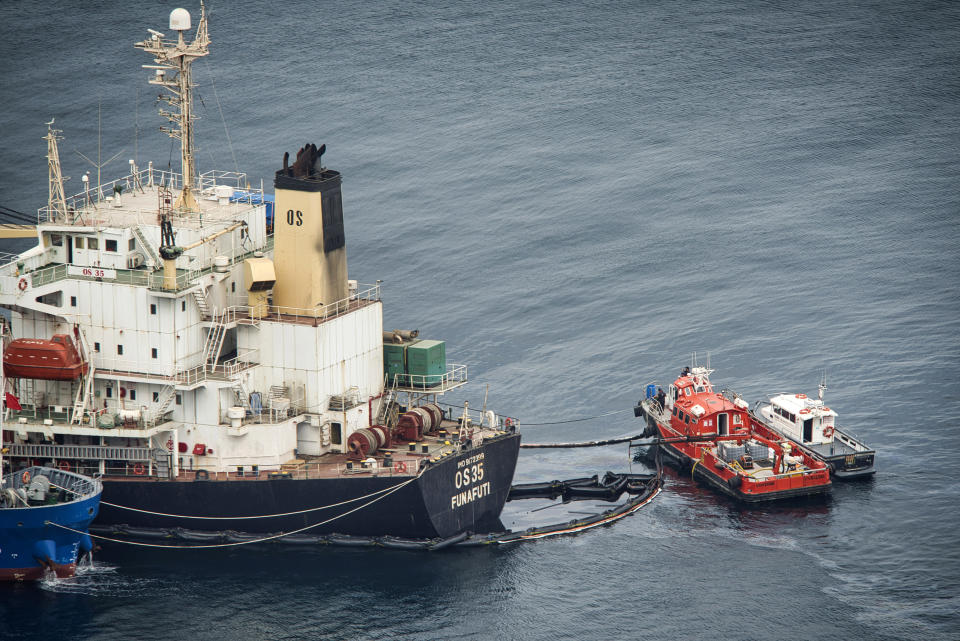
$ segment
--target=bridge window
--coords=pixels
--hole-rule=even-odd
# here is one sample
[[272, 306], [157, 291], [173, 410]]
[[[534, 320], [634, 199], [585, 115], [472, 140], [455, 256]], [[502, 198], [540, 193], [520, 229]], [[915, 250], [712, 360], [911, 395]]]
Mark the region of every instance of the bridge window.
[[136, 390], [132, 389], [129, 392], [129, 399], [132, 401], [136, 400]]
[[51, 234], [50, 239], [51, 245], [59, 247], [63, 245], [63, 236], [60, 234]]
[[158, 349], [156, 348], [151, 348], [151, 355], [153, 359], [159, 358], [158, 357]]
[[733, 418], [732, 421], [734, 425], [741, 425], [742, 418], [741, 415], [737, 414], [733, 414]]
[[105, 390], [105, 394], [106, 398], [112, 398], [112, 387], [107, 387]]
[[96, 238], [88, 238], [87, 241], [87, 248], [91, 250], [97, 250], [98, 248], [98, 239]]
[[136, 249], [136, 242], [134, 238], [130, 238], [128, 243], [128, 247], [129, 251], [132, 251]]
[[107, 239], [105, 242], [105, 250], [109, 252], [117, 252], [118, 248], [118, 244], [117, 240], [111, 239]]
[[95, 342], [94, 345], [94, 351], [96, 352], [100, 352], [100, 344], [99, 342]]
[[152, 394], [152, 398], [153, 402], [158, 402], [159, 400], [159, 393], [157, 392], [153, 392]]
[[123, 345], [118, 344], [117, 349], [118, 356], [119, 355], [123, 355]]
[[156, 304], [150, 304], [150, 314], [152, 315], [156, 315], [157, 313], [157, 308]]
[[177, 405], [182, 405], [182, 395], [180, 394], [176, 394], [175, 399], [176, 406]]
[[76, 296], [71, 296], [70, 299], [70, 303], [72, 307], [76, 307], [77, 305], [77, 300]]
[[85, 243], [85, 238], [81, 236], [76, 236], [78, 237], [74, 237], [74, 245], [76, 249], [84, 249]]

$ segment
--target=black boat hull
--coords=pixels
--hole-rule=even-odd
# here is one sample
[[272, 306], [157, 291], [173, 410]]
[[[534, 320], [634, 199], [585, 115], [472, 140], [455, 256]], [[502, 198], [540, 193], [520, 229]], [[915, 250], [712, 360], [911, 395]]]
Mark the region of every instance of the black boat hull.
[[[334, 478], [200, 481], [130, 480], [104, 480], [103, 501], [96, 527], [124, 525], [153, 530], [184, 529], [209, 532], [236, 531], [253, 533], [302, 532], [312, 535], [336, 533], [345, 535], [426, 538], [448, 537], [463, 532], [493, 532], [503, 527], [498, 519], [510, 490], [519, 450], [520, 434], [508, 434], [486, 441], [479, 447], [444, 457], [434, 462], [417, 477], [360, 475]], [[466, 484], [463, 469], [477, 468]], [[219, 518], [215, 517], [256, 517], [283, 514], [270, 518]], [[324, 509], [315, 508], [340, 504]], [[213, 517], [201, 519], [185, 517]]]

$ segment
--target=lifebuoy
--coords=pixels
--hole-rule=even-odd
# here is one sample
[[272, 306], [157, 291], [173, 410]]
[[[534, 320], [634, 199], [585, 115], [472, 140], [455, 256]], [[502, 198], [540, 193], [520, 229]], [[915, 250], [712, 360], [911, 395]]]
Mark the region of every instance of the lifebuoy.
[[804, 394], [800, 393], [799, 394], [795, 394], [795, 398], [800, 399], [805, 399], [808, 397]]
[[829, 407], [827, 407], [825, 406], [821, 408], [823, 412], [829, 412], [831, 411]]
[[120, 398], [125, 398], [127, 393], [127, 392], [126, 388], [121, 386], [119, 389], [119, 394]]
[[28, 484], [30, 482], [31, 476], [29, 471], [24, 471], [21, 477], [22, 481], [24, 484]]
[[513, 419], [508, 417], [505, 421], [505, 426], [508, 427], [512, 427], [513, 425]]
[[834, 436], [835, 430], [834, 426], [830, 425], [826, 425], [823, 430], [823, 434], [825, 438], [830, 438]]
[[20, 278], [18, 282], [18, 287], [21, 292], [25, 291], [28, 287], [28, 283], [26, 279], [24, 278]]
[[146, 470], [145, 471], [145, 467], [142, 462], [138, 462], [134, 464], [133, 469], [135, 475], [144, 475]]
[[67, 461], [60, 461], [58, 465], [59, 469], [65, 471], [70, 471], [71, 467], [69, 462]]
[[812, 411], [811, 410], [807, 408], [804, 408], [798, 411], [801, 414], [808, 414]]
[[406, 473], [407, 469], [406, 463], [403, 461], [399, 461], [395, 463], [394, 468], [395, 472], [400, 473]]
[[173, 443], [172, 439], [168, 439], [167, 443], [166, 441], [166, 446], [168, 450], [168, 451], [172, 451], [174, 443]]

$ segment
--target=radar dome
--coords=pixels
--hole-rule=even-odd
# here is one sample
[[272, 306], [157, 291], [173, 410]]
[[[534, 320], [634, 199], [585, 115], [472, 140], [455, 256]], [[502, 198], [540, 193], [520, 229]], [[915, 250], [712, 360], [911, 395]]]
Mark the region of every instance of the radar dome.
[[185, 9], [181, 8], [177, 8], [170, 13], [169, 24], [169, 29], [179, 31], [189, 30], [191, 27], [191, 18], [189, 12]]

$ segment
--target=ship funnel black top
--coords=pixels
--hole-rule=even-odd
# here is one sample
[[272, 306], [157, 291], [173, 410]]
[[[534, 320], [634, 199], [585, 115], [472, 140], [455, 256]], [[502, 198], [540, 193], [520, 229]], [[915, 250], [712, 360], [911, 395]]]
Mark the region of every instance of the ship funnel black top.
[[340, 183], [340, 172], [324, 168], [321, 163], [323, 153], [327, 150], [324, 143], [318, 148], [314, 143], [309, 143], [300, 149], [292, 166], [289, 163], [289, 152], [284, 153], [282, 169], [276, 172], [275, 181], [275, 187], [305, 191], [326, 191], [329, 187]]

